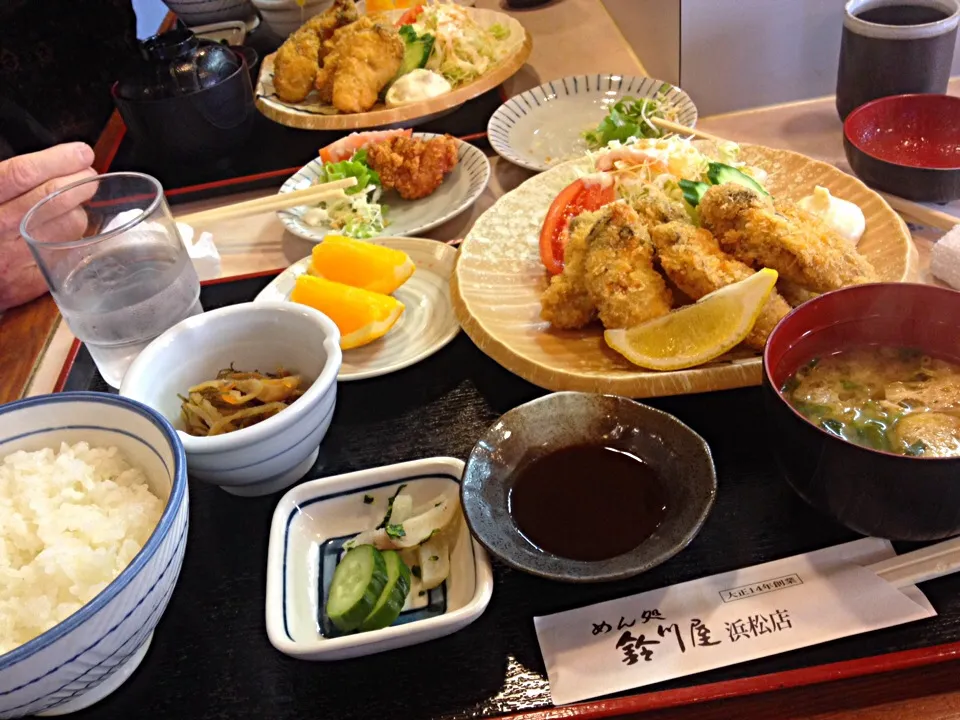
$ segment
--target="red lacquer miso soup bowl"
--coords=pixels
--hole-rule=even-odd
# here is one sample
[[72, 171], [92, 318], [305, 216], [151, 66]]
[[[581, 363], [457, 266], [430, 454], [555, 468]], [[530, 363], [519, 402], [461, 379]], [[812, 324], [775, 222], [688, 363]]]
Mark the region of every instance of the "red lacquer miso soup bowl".
[[844, 123], [844, 146], [846, 156], [855, 174], [872, 187], [912, 200], [945, 203], [960, 198], [960, 97], [932, 94], [911, 94], [885, 97], [866, 103], [850, 113]]
[[869, 345], [918, 350], [926, 356], [960, 363], [960, 292], [933, 286], [891, 283], [855, 286], [822, 295], [800, 306], [780, 322], [768, 339], [764, 354], [763, 385], [772, 443], [780, 470], [790, 484], [807, 502], [859, 533], [896, 540], [933, 540], [960, 534], [960, 457], [911, 456], [872, 448], [845, 440], [821, 424], [815, 424], [789, 404], [782, 390], [794, 374], [814, 360]]

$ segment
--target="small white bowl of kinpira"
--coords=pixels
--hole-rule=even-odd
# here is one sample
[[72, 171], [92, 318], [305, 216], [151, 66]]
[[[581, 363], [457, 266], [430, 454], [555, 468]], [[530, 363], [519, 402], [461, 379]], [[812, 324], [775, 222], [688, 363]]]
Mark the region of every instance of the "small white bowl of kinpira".
[[290, 490], [278, 503], [271, 526], [267, 570], [266, 621], [269, 640], [281, 652], [304, 660], [337, 660], [361, 656], [421, 643], [456, 632], [477, 619], [485, 611], [493, 591], [492, 567], [484, 550], [472, 537], [461, 513], [459, 484], [465, 464], [454, 458], [432, 458], [309, 481]]

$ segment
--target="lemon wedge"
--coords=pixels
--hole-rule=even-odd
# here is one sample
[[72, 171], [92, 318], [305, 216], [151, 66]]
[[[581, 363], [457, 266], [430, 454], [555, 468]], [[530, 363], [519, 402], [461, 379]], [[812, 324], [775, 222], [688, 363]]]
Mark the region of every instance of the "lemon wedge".
[[679, 308], [666, 315], [631, 328], [607, 330], [604, 334], [608, 346], [620, 353], [631, 362], [643, 368], [662, 371], [680, 370], [696, 366], [716, 358], [742, 342], [752, 329], [778, 278], [777, 272], [771, 269], [763, 269], [749, 277], [707, 295], [694, 304]]
[[407, 254], [399, 250], [342, 236], [329, 235], [313, 249], [308, 273], [336, 282], [378, 293], [391, 294], [407, 281], [415, 270], [415, 265]]
[[290, 300], [315, 308], [326, 315], [337, 325], [341, 333], [340, 349], [347, 350], [365, 345], [385, 335], [396, 323], [406, 308], [403, 303], [388, 295], [373, 292], [309, 275], [298, 276]]

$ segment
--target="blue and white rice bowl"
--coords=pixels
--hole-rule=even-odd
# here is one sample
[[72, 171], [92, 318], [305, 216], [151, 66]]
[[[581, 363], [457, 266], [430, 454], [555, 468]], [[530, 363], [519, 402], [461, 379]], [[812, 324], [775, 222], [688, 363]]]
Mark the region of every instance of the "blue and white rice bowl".
[[0, 406], [0, 458], [20, 450], [29, 452], [59, 447], [61, 443], [87, 442], [92, 446], [117, 447], [131, 464], [143, 470], [152, 493], [166, 503], [158, 524], [131, 563], [90, 602], [46, 632], [0, 656], [0, 718], [16, 718], [35, 714], [58, 715], [80, 710], [102, 699], [122, 684], [138, 666], [147, 652], [154, 630], [168, 604], [181, 569], [187, 539], [188, 517], [188, 492], [185, 453], [175, 430], [161, 415], [140, 403], [105, 393], [78, 392], [35, 397]]

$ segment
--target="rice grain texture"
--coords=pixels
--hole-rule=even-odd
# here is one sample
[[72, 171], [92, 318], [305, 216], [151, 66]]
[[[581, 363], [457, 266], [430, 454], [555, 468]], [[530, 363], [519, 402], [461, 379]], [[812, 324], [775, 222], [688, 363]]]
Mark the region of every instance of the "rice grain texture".
[[17, 451], [0, 459], [0, 655], [9, 652], [62, 622], [101, 592], [133, 559], [156, 528], [166, 503], [150, 491], [144, 471], [131, 465], [116, 447], [93, 447], [81, 441], [73, 446], [63, 443], [57, 451], [50, 448], [34, 452]]

